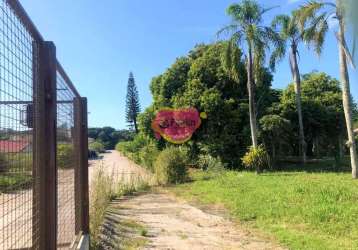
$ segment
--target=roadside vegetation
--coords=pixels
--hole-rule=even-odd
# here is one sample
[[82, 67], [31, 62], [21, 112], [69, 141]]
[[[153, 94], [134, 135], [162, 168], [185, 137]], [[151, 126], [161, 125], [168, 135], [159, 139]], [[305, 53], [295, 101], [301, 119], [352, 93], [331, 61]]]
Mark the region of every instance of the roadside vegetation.
[[[260, 230], [275, 238], [292, 249], [358, 249], [357, 205], [357, 182], [349, 177], [357, 178], [357, 150], [355, 145], [358, 135], [353, 135], [353, 129], [358, 127], [358, 113], [357, 104], [350, 94], [348, 65], [355, 65], [345, 37], [348, 27], [346, 16], [347, 6], [343, 0], [336, 0], [337, 4], [314, 1], [309, 1], [290, 14], [274, 17], [270, 26], [263, 26], [264, 15], [270, 11], [253, 0], [243, 0], [228, 7], [227, 12], [232, 22], [217, 33], [221, 40], [209, 44], [198, 44], [184, 56], [180, 57], [163, 73], [152, 79], [150, 87], [153, 98], [152, 104], [136, 117], [135, 134], [133, 140], [117, 143], [116, 150], [154, 173], [159, 184], [169, 186], [172, 191], [187, 199], [202, 203], [222, 205], [240, 222]], [[193, 107], [207, 116], [190, 141], [179, 146], [170, 144], [162, 138], [157, 139], [151, 127], [153, 119], [159, 110], [167, 108]], [[339, 79], [319, 71], [300, 72], [298, 59], [300, 44], [308, 45], [313, 54], [321, 55], [324, 51], [324, 45], [327, 34], [330, 30], [328, 23], [332, 17], [338, 22], [336, 41], [338, 45], [337, 59], [341, 74]], [[285, 54], [289, 55], [292, 80], [281, 89], [272, 88], [276, 64], [282, 60]], [[192, 182], [182, 184], [187, 178], [190, 168]]]
[[[90, 222], [91, 244], [91, 249], [102, 249], [107, 244], [116, 244], [116, 239], [107, 237], [110, 233], [106, 224], [109, 216], [111, 216], [110, 203], [115, 200], [123, 196], [132, 194], [136, 192], [144, 191], [150, 189], [150, 180], [141, 176], [129, 177], [125, 175], [121, 176], [117, 176], [110, 173], [106, 173], [101, 166], [94, 174], [91, 185], [90, 192]], [[121, 244], [126, 241], [127, 246], [138, 244], [145, 241], [142, 239], [138, 241], [130, 241], [129, 239], [130, 235], [125, 235], [125, 234], [120, 237]], [[127, 227], [129, 225], [123, 225], [127, 222], [118, 221], [118, 227], [121, 226]], [[131, 248], [122, 248], [126, 250]]]
[[31, 187], [32, 181], [32, 154], [28, 153], [24, 153], [20, 152], [21, 153], [0, 153], [0, 193], [13, 192], [18, 190], [22, 190], [27, 189]]
[[111, 127], [104, 127], [102, 128], [89, 128], [88, 131], [88, 137], [95, 142], [101, 143], [104, 147], [105, 150], [112, 150], [114, 149], [116, 144], [120, 141], [125, 141], [132, 140], [133, 138], [134, 133], [128, 130], [117, 130]]

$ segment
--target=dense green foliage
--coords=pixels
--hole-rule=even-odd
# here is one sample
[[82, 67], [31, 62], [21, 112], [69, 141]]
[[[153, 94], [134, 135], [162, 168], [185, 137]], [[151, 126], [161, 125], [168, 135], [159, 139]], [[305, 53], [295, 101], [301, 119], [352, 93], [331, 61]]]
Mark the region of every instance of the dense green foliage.
[[[195, 107], [201, 112], [206, 112], [208, 119], [203, 122], [201, 127], [194, 135], [191, 141], [186, 144], [191, 154], [192, 159], [196, 159], [199, 154], [209, 154], [215, 157], [219, 157], [222, 161], [227, 163], [232, 167], [238, 164], [242, 155], [250, 141], [248, 118], [248, 110], [245, 67], [243, 63], [239, 61], [239, 67], [240, 71], [239, 78], [234, 80], [228, 75], [222, 58], [228, 45], [227, 43], [221, 42], [210, 45], [199, 45], [192, 50], [188, 56], [177, 59], [175, 63], [165, 72], [161, 75], [153, 79], [151, 85], [151, 91], [153, 95], [153, 104], [142, 113], [139, 117], [140, 125], [140, 131], [145, 134], [154, 138], [151, 128], [151, 122], [156, 111], [163, 107], [172, 107], [176, 108], [185, 107]], [[265, 110], [276, 97], [270, 96], [271, 91], [270, 87], [272, 79], [272, 75], [265, 69], [265, 76], [262, 81], [258, 86], [257, 98], [262, 100], [258, 102], [259, 110]], [[159, 148], [163, 148], [167, 143], [162, 140], [157, 143]]]
[[74, 151], [73, 145], [71, 144], [61, 144], [57, 145], [57, 166], [60, 168], [73, 168], [75, 167], [73, 163]]
[[98, 155], [98, 153], [103, 153], [105, 152], [105, 148], [103, 144], [104, 143], [102, 143], [98, 141], [95, 141], [89, 144], [89, 150], [95, 151]]
[[[211, 45], [198, 45], [185, 57], [178, 58], [174, 64], [160, 76], [153, 78], [150, 88], [153, 95], [153, 104], [138, 116], [140, 134], [139, 138], [145, 137], [150, 138], [151, 147], [155, 145], [159, 151], [170, 144], [162, 139], [158, 141], [154, 136], [151, 127], [151, 122], [157, 111], [164, 107], [195, 107], [201, 112], [206, 112], [208, 117], [194, 135], [191, 140], [183, 145], [188, 148], [191, 162], [196, 163], [200, 155], [207, 155], [216, 158], [229, 168], [240, 168], [242, 163], [241, 159], [250, 145], [250, 131], [248, 109], [248, 99], [246, 85], [246, 73], [243, 61], [238, 61], [238, 67], [239, 73], [235, 79], [228, 73], [224, 58], [228, 44], [227, 42], [219, 42]], [[345, 151], [344, 143], [346, 139], [341, 93], [338, 81], [323, 73], [313, 72], [302, 76], [302, 109], [307, 145], [307, 154], [311, 157], [344, 155]], [[294, 87], [291, 83], [284, 91], [271, 89], [272, 75], [266, 68], [261, 81], [257, 83], [257, 118], [259, 122], [259, 142], [265, 145], [273, 163], [288, 156], [298, 156], [299, 152], [298, 118], [296, 108]], [[131, 152], [139, 155], [140, 148], [144, 148], [144, 144], [139, 148], [132, 143], [126, 143], [135, 147]], [[136, 162], [140, 162], [135, 155]]]
[[318, 250], [341, 249], [358, 249], [358, 243], [358, 220], [357, 216], [358, 208], [356, 204], [358, 183], [350, 179], [348, 174], [291, 172], [282, 172], [257, 175], [246, 172], [227, 172], [208, 179], [206, 173], [196, 173], [193, 182], [177, 186], [172, 189], [177, 194], [189, 200], [199, 201], [206, 204], [217, 204], [224, 205], [230, 212], [232, 216], [238, 219], [242, 223], [255, 227], [272, 236], [291, 249], [314, 249]]
[[106, 150], [109, 150], [114, 149], [116, 144], [120, 141], [128, 141], [133, 139], [133, 133], [127, 130], [115, 130], [114, 128], [108, 127], [105, 127], [101, 128], [89, 128], [88, 133], [88, 137], [93, 139], [103, 144]]
[[182, 183], [186, 181], [188, 177], [187, 166], [188, 161], [187, 156], [187, 152], [181, 148], [175, 147], [169, 147], [160, 152], [154, 164], [156, 178], [159, 184], [163, 185], [172, 184]]
[[119, 142], [116, 146], [116, 150], [120, 152], [132, 160], [136, 163], [154, 172], [154, 162], [159, 153], [159, 151], [153, 139], [149, 138], [149, 137], [142, 134], [138, 134], [133, 141]]
[[[338, 81], [323, 73], [314, 73], [303, 75], [301, 99], [302, 97], [302, 111], [304, 119], [304, 127], [307, 146], [307, 152], [309, 156], [335, 155], [333, 152], [339, 148], [339, 138], [346, 136], [344, 121], [344, 117], [342, 101], [342, 96]], [[279, 106], [279, 114], [291, 122], [291, 126], [293, 130], [290, 141], [296, 142], [292, 138], [296, 137], [295, 131], [298, 131], [298, 124], [295, 106], [295, 101], [294, 86], [290, 84], [283, 93]], [[285, 153], [289, 155], [295, 155], [298, 150], [298, 146], [294, 144], [286, 148]], [[288, 140], [286, 144], [290, 144]]]
[[134, 77], [132, 72], [130, 72], [130, 73], [127, 86], [126, 105], [126, 119], [128, 123], [130, 128], [135, 130], [136, 133], [138, 133], [137, 117], [141, 110], [140, 109], [139, 94], [136, 86]]

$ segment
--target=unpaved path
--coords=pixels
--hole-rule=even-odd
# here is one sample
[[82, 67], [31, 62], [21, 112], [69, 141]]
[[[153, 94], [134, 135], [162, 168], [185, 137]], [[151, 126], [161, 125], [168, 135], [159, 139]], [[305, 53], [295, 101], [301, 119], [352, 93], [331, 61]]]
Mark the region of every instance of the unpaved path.
[[112, 150], [100, 155], [100, 159], [94, 160], [89, 160], [89, 187], [91, 187], [91, 183], [96, 172], [100, 168], [108, 175], [113, 176], [114, 179], [121, 179], [122, 175], [128, 177], [135, 175], [148, 175], [147, 171], [142, 168], [129, 160], [118, 152], [114, 150]]
[[[142, 249], [206, 250], [245, 249], [251, 250], [276, 249], [284, 249], [266, 240], [253, 235], [227, 219], [220, 216], [205, 212], [187, 203], [178, 200], [169, 194], [161, 192], [154, 192], [150, 193], [146, 193], [131, 197], [126, 197], [112, 203], [110, 208], [111, 212], [111, 221], [134, 221], [144, 226], [147, 231], [146, 235], [147, 243]], [[125, 158], [121, 156], [116, 152], [112, 152], [104, 155], [104, 161], [113, 164], [115, 160], [117, 167], [126, 171], [134, 171], [139, 168]]]

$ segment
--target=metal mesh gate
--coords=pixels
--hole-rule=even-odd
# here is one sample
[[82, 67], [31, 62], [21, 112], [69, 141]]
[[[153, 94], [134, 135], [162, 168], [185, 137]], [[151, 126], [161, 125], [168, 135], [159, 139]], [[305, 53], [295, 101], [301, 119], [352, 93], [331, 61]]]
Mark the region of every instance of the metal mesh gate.
[[[33, 194], [32, 151], [33, 134], [31, 118], [29, 115], [33, 106], [33, 63], [33, 39], [31, 35], [22, 24], [6, 2], [0, 1], [0, 249], [15, 249], [31, 247], [33, 238], [32, 229], [36, 227], [37, 222], [33, 213]], [[36, 232], [34, 232], [34, 240], [36, 240]]]
[[57, 193], [58, 215], [58, 228], [57, 226], [58, 247], [68, 248], [75, 238], [75, 188], [75, 167], [76, 162], [74, 148], [74, 103], [75, 95], [68, 86], [61, 74], [57, 71], [57, 80], [56, 84], [57, 94], [57, 164], [58, 168], [57, 177]]
[[69, 249], [81, 233], [88, 234], [87, 131], [86, 100], [80, 96], [56, 58], [56, 51], [52, 42], [45, 42], [17, 0], [0, 0], [0, 249]]

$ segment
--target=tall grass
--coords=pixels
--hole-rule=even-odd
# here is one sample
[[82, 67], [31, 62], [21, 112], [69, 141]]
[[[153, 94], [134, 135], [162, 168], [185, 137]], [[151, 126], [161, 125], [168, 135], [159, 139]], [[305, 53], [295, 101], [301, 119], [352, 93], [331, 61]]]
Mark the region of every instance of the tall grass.
[[102, 225], [106, 215], [107, 209], [111, 202], [113, 200], [125, 195], [131, 194], [135, 192], [142, 191], [149, 189], [151, 184], [151, 180], [149, 176], [143, 175], [136, 173], [121, 173], [115, 172], [109, 173], [105, 171], [103, 163], [101, 164], [94, 174], [91, 185], [90, 192], [90, 221], [91, 243], [91, 249], [98, 249], [101, 242], [101, 237], [103, 230]]

